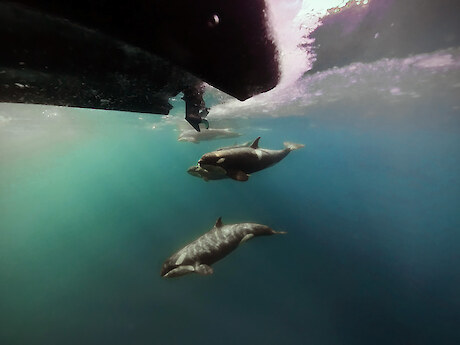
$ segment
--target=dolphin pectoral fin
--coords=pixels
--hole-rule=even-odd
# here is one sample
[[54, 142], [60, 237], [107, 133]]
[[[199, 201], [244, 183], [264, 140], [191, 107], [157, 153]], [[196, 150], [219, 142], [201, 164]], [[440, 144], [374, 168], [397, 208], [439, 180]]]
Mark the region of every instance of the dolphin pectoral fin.
[[239, 244], [241, 245], [242, 244], [254, 237], [254, 234], [246, 234], [241, 240]]
[[243, 182], [247, 181], [249, 179], [249, 175], [240, 170], [229, 170], [231, 171], [227, 171], [227, 176], [235, 180]]
[[195, 266], [195, 272], [201, 275], [209, 275], [213, 274], [213, 269], [209, 266], [205, 264], [200, 264]]

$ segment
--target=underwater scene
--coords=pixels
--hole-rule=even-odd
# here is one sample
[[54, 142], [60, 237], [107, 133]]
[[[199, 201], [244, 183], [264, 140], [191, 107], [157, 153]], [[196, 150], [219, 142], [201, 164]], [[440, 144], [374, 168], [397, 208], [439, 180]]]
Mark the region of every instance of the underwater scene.
[[[170, 100], [174, 109], [167, 115], [23, 104], [0, 103], [0, 344], [16, 344], [460, 344], [460, 46], [453, 45], [427, 52], [352, 62], [309, 73], [302, 65], [271, 91], [240, 102], [208, 85], [205, 93], [210, 129], [197, 132], [183, 120], [184, 104], [180, 95]], [[171, 272], [188, 259], [178, 251], [212, 229], [236, 229], [229, 224], [257, 223], [282, 234], [255, 238], [249, 229], [238, 238], [231, 253], [206, 266], [189, 265], [175, 277]], [[216, 170], [197, 173], [191, 170], [206, 153], [231, 151], [252, 149], [260, 161], [274, 150], [287, 154], [257, 171], [246, 172], [224, 168], [231, 158], [217, 155]], [[171, 256], [172, 268], [162, 266]]]

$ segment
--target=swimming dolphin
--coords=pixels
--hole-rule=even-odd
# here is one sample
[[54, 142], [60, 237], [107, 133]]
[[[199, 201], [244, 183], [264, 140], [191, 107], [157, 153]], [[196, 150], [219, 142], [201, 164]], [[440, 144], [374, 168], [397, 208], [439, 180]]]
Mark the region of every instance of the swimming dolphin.
[[200, 132], [197, 132], [193, 130], [185, 130], [181, 132], [178, 138], [178, 141], [186, 141], [190, 142], [197, 143], [201, 141], [228, 138], [232, 138], [236, 137], [241, 136], [241, 134], [233, 131], [227, 127], [223, 129], [210, 129], [204, 130]]
[[249, 174], [265, 169], [277, 163], [286, 157], [292, 151], [304, 147], [304, 144], [284, 143], [285, 148], [281, 150], [274, 150], [262, 149], [257, 146], [261, 137], [258, 137], [249, 147], [241, 146], [220, 149], [203, 155], [198, 162], [198, 166], [203, 169], [195, 169], [192, 175], [202, 178], [206, 180], [214, 179], [213, 176], [217, 176], [220, 180], [224, 171], [226, 176], [238, 181], [247, 181], [249, 178]]
[[167, 278], [178, 277], [190, 273], [197, 273], [201, 275], [209, 275], [213, 273], [213, 269], [210, 266], [226, 256], [238, 247], [239, 245], [256, 236], [263, 236], [277, 234], [283, 234], [287, 233], [275, 231], [267, 226], [253, 223], [241, 223], [228, 225], [224, 225], [220, 216], [212, 229], [184, 247], [168, 258], [164, 263], [161, 270], [161, 276]]

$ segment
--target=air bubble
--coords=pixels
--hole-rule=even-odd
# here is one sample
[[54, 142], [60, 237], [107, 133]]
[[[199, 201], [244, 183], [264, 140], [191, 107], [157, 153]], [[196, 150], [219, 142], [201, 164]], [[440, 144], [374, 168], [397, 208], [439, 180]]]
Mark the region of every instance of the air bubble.
[[220, 21], [220, 20], [217, 14], [213, 14], [208, 22], [208, 26], [210, 27], [214, 27], [218, 25]]

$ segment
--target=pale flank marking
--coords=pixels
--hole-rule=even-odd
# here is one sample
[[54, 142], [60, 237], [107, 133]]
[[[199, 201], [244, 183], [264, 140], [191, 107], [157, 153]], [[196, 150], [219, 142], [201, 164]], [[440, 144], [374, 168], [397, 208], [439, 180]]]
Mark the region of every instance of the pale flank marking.
[[212, 245], [207, 239], [202, 241], [201, 242], [201, 253], [205, 252], [206, 253], [210, 253], [211, 251]]
[[207, 244], [203, 245], [203, 252], [207, 253], [211, 253], [211, 251], [210, 246], [206, 243]]
[[262, 155], [263, 155], [262, 151], [259, 149], [255, 149], [255, 152], [258, 157], [259, 160], [262, 159]]
[[214, 244], [218, 246], [222, 240], [223, 239], [222, 234], [221, 228], [220, 228], [214, 233], [214, 237], [213, 240]]
[[202, 240], [206, 244], [210, 251], [212, 251], [214, 250], [216, 246], [216, 242], [214, 238], [215, 234], [210, 234], [208, 232]]
[[217, 160], [217, 164], [220, 164], [224, 162], [225, 160], [225, 158], [219, 158], [221, 159]]
[[186, 256], [186, 252], [185, 252], [181, 254], [177, 260], [175, 264], [177, 265], [181, 265], [184, 260]]
[[225, 242], [225, 236], [223, 234], [222, 229], [218, 229], [220, 230], [216, 231], [216, 236], [218, 240], [219, 243], [223, 242], [224, 240]]

